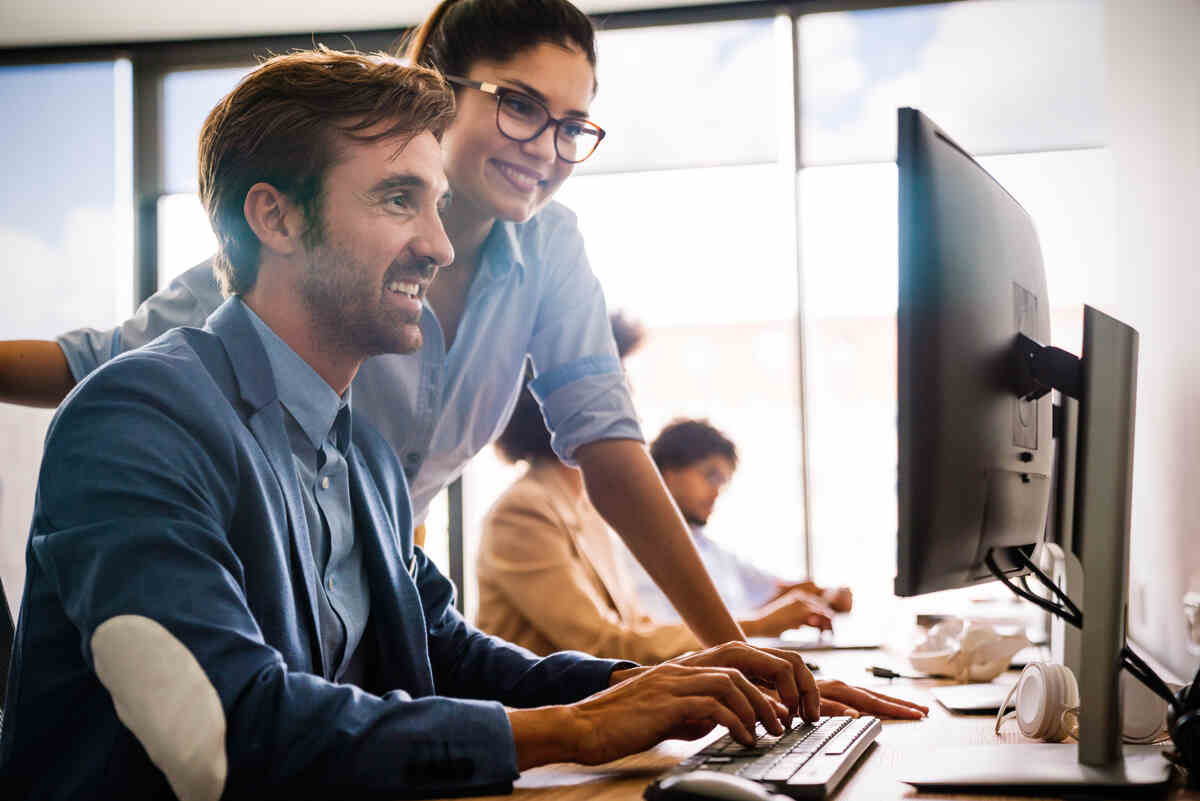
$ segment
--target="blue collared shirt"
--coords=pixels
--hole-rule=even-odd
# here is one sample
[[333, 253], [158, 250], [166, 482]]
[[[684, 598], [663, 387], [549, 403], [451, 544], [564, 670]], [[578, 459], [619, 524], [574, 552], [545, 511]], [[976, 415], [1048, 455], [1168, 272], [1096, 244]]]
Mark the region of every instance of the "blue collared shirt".
[[[703, 527], [692, 525], [691, 529], [694, 543], [705, 567], [726, 605], [735, 617], [748, 615], [769, 601], [778, 591], [779, 579], [744, 560], [705, 534]], [[634, 579], [638, 602], [647, 614], [659, 621], [670, 622], [680, 621], [680, 617], [671, 603], [629, 551], [623, 551], [627, 566]]]
[[[501, 434], [519, 394], [526, 358], [532, 362], [537, 377], [532, 386], [551, 431], [554, 450], [569, 465], [578, 446], [602, 439], [643, 439], [613, 341], [602, 290], [590, 268], [574, 213], [554, 202], [526, 223], [497, 222], [487, 240], [452, 347], [447, 350], [442, 329], [431, 307], [426, 304], [420, 323], [424, 341], [418, 355], [384, 355], [366, 360], [354, 382], [355, 412], [365, 414], [397, 451], [410, 484], [415, 522], [423, 521], [432, 498], [461, 472], [468, 460]], [[57, 339], [77, 381], [115, 354], [139, 346], [177, 325], [199, 326], [223, 302], [209, 261], [187, 271], [144, 303], [132, 319], [107, 332], [81, 328]]]
[[265, 349], [285, 416], [285, 423], [301, 491], [314, 558], [322, 584], [313, 590], [317, 599], [322, 646], [327, 662], [324, 675], [333, 680], [362, 685], [361, 661], [355, 663], [355, 670], [348, 670], [367, 623], [369, 612], [369, 589], [360, 540], [356, 537], [350, 495], [348, 467], [345, 456], [351, 438], [350, 389], [342, 399], [318, 373], [266, 324], [248, 305], [244, 307]]

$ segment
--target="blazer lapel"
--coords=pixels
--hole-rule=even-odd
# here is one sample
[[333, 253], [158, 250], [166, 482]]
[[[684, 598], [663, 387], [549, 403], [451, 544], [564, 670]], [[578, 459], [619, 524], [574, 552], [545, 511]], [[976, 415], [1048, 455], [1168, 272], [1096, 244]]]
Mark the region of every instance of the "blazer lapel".
[[293, 554], [302, 576], [301, 599], [308, 615], [314, 650], [324, 675], [329, 675], [329, 655], [325, 653], [319, 627], [319, 614], [315, 594], [320, 586], [290, 445], [284, 425], [284, 415], [267, 355], [240, 299], [235, 296], [229, 299], [209, 317], [206, 326], [220, 338], [229, 357], [241, 398], [250, 408], [247, 424], [271, 465], [285, 498]]
[[356, 535], [362, 540], [371, 592], [371, 608], [376, 631], [384, 633], [380, 640], [380, 669], [389, 676], [388, 684], [393, 687], [402, 687], [414, 697], [432, 695], [435, 690], [428, 650], [426, 623], [421, 598], [413, 574], [416, 562], [415, 552], [410, 538], [403, 538], [396, 525], [406, 521], [393, 521], [358, 448], [352, 447], [348, 456], [349, 480]]

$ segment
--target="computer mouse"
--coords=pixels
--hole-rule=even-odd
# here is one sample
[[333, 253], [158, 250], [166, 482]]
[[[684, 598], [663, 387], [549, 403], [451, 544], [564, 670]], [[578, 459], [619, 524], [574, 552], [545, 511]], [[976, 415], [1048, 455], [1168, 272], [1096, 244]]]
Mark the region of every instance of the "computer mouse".
[[696, 770], [670, 776], [658, 782], [652, 801], [791, 801], [787, 797], [770, 792], [767, 787], [756, 782], [736, 776], [707, 770]]

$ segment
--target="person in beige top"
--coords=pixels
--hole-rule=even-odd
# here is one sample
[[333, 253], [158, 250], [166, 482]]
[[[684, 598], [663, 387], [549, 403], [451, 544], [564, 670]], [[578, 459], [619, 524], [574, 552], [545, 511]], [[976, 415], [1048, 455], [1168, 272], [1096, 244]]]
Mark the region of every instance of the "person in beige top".
[[[656, 622], [640, 606], [633, 582], [607, 524], [588, 500], [579, 471], [560, 462], [555, 455], [538, 406], [526, 388], [521, 395], [508, 426], [496, 443], [502, 455], [511, 462], [526, 461], [530, 469], [500, 497], [485, 518], [477, 559], [480, 628], [540, 654], [571, 650], [647, 663], [657, 663], [703, 646], [685, 624]], [[773, 636], [800, 625], [829, 626], [829, 610], [814, 598], [798, 594], [764, 605], [739, 623], [748, 636]], [[638, 329], [619, 317], [613, 317], [614, 333], [622, 358], [639, 342]]]

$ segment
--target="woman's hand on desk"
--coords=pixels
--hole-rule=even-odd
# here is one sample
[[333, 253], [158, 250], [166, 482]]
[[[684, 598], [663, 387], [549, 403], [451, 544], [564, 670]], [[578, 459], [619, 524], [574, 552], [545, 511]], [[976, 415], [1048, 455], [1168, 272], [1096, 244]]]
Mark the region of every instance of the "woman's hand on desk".
[[908, 719], [919, 719], [928, 715], [928, 707], [863, 688], [848, 685], [839, 680], [823, 680], [818, 683], [821, 696], [821, 714], [831, 716], [868, 714], [883, 718]]

